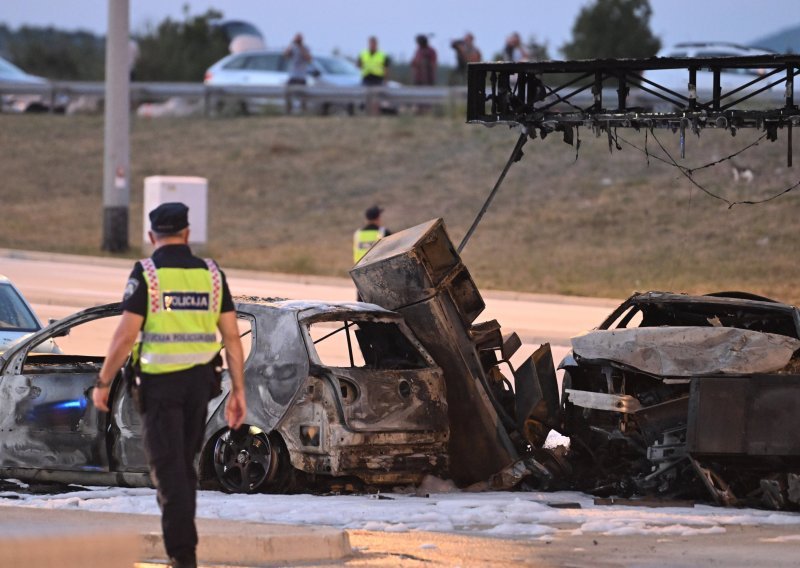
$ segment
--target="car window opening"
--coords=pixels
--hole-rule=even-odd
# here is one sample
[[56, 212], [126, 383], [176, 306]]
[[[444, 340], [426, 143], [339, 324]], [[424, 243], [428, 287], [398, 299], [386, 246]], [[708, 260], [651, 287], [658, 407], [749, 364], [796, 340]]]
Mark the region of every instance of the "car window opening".
[[387, 370], [406, 370], [427, 368], [428, 364], [422, 355], [396, 324], [391, 322], [345, 321], [342, 325], [331, 331], [324, 333], [327, 329], [319, 324], [313, 324], [308, 328], [322, 363], [330, 366]]
[[[254, 328], [255, 322], [254, 318], [250, 315], [242, 313], [237, 313], [237, 324], [239, 331], [243, 352], [243, 358], [246, 364], [252, 352], [253, 338], [255, 334]], [[227, 358], [224, 343], [220, 352], [223, 359], [223, 368], [227, 369]]]

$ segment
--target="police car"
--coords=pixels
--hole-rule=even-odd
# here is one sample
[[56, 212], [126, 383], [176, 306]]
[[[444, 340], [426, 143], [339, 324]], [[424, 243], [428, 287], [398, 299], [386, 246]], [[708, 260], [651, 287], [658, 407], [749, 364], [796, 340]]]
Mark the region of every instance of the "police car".
[[[43, 326], [22, 294], [7, 277], [0, 275], [0, 352], [5, 351], [21, 339], [41, 330]], [[57, 349], [52, 339], [38, 346], [37, 352], [55, 353]]]

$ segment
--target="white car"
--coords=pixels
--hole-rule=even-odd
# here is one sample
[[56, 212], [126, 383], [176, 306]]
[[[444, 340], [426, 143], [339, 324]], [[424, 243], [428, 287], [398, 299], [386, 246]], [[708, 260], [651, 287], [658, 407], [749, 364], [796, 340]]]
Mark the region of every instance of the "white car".
[[[207, 85], [264, 86], [285, 86], [288, 80], [287, 60], [280, 51], [248, 51], [227, 56], [213, 65], [206, 71], [204, 81]], [[308, 85], [355, 86], [362, 84], [360, 70], [351, 62], [343, 58], [324, 56], [313, 56], [308, 72]]]
[[[660, 51], [656, 57], [675, 58], [696, 58], [741, 57], [761, 55], [776, 55], [770, 51], [727, 43], [680, 43]], [[652, 70], [645, 73], [645, 78], [684, 96], [688, 96], [689, 71], [685, 68], [680, 69], [672, 69]], [[720, 74], [720, 84], [724, 93], [742, 86], [764, 74], [764, 69], [723, 69]], [[713, 73], [707, 68], [697, 70], [696, 87], [701, 98], [707, 98], [713, 92]], [[781, 79], [777, 76], [764, 82], [760, 82], [745, 88], [742, 93], [760, 89], [770, 82]], [[769, 89], [770, 93], [783, 93], [783, 85], [779, 84]], [[654, 87], [645, 84], [649, 89]]]
[[[31, 307], [20, 292], [7, 277], [0, 275], [0, 352], [4, 352], [20, 340], [40, 330], [43, 326]], [[37, 346], [37, 352], [56, 353], [60, 352], [54, 341], [51, 339]]]
[[[248, 51], [229, 55], [212, 65], [205, 73], [205, 84], [211, 86], [251, 86], [284, 87], [288, 81], [288, 62], [281, 51]], [[329, 87], [330, 100], [318, 100], [316, 109], [323, 115], [338, 110], [346, 110], [348, 114], [353, 114], [360, 97], [347, 95], [341, 97], [343, 91], [362, 86], [361, 70], [352, 62], [342, 57], [313, 55], [309, 65], [307, 81], [308, 86]], [[266, 105], [282, 106], [286, 103], [282, 95], [278, 98], [249, 98], [241, 105], [248, 111], [257, 110]], [[396, 109], [391, 103], [384, 101], [380, 104], [382, 112], [395, 113]], [[402, 84], [389, 80], [385, 85], [390, 88], [398, 88]], [[340, 93], [335, 91], [341, 87]]]
[[[210, 67], [205, 74], [204, 83], [211, 86], [255, 86], [282, 87], [286, 85], [289, 79], [288, 62], [281, 51], [247, 51], [227, 56]], [[341, 87], [359, 87], [362, 82], [360, 70], [351, 62], [343, 58], [330, 56], [313, 56], [308, 68], [307, 85]], [[247, 110], [255, 110], [266, 104], [283, 105], [285, 101], [281, 98], [249, 99], [246, 105]], [[331, 110], [332, 104], [323, 102], [318, 109], [325, 115]]]

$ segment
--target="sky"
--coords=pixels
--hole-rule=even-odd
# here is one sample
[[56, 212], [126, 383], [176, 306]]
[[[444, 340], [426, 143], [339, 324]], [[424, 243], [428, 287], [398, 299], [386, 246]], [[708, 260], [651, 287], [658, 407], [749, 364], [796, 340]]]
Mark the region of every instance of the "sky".
[[[383, 49], [400, 61], [409, 60], [414, 50], [414, 36], [420, 33], [432, 34], [431, 43], [438, 52], [441, 63], [454, 63], [450, 41], [470, 30], [486, 59], [502, 49], [506, 35], [517, 30], [525, 39], [532, 36], [547, 43], [552, 58], [561, 57], [557, 50], [570, 39], [572, 26], [579, 11], [590, 0], [506, 0], [495, 2], [488, 0], [300, 0], [277, 2], [266, 0], [129, 0], [132, 32], [142, 31], [167, 17], [182, 20], [183, 6], [188, 5], [192, 14], [201, 14], [211, 7], [221, 10], [227, 18], [243, 19], [254, 23], [264, 35], [269, 48], [285, 47], [297, 31], [302, 32], [313, 52], [330, 53], [338, 49], [343, 55], [354, 56], [363, 48], [369, 35], [377, 35]], [[722, 41], [748, 43], [760, 37], [800, 23], [800, 5], [797, 0], [650, 0], [653, 11], [651, 27], [666, 46], [680, 41]], [[105, 35], [108, 0], [0, 0], [0, 22], [15, 28], [24, 24], [56, 27], [71, 30], [82, 29]]]

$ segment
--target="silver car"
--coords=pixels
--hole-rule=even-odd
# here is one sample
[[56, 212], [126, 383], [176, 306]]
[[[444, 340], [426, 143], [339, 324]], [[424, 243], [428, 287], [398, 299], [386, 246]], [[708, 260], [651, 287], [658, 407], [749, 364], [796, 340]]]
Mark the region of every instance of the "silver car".
[[[205, 74], [204, 84], [211, 86], [221, 86], [284, 87], [289, 80], [288, 61], [281, 51], [248, 51], [227, 56], [210, 67]], [[313, 56], [308, 68], [307, 85], [312, 86], [321, 86], [337, 88], [360, 87], [362, 82], [360, 70], [351, 62], [344, 58], [331, 56]], [[257, 110], [266, 105], [285, 105], [285, 99], [281, 96], [255, 99], [247, 99], [245, 107], [248, 111]], [[319, 102], [318, 109], [322, 114], [326, 114], [335, 108], [334, 99], [339, 100], [339, 96], [332, 96], [330, 101]], [[341, 105], [352, 113], [352, 103]]]

